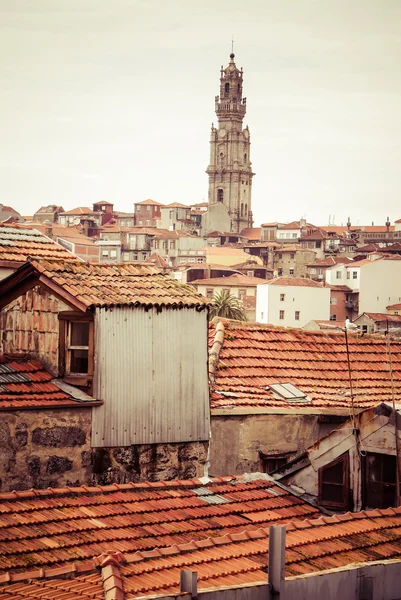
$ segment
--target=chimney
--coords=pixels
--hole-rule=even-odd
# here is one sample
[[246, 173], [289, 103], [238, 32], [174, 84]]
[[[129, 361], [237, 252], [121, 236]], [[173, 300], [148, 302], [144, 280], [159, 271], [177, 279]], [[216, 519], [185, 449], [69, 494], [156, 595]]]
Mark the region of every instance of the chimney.
[[389, 233], [390, 226], [391, 224], [389, 220], [389, 218], [387, 215], [387, 219], [385, 223], [387, 233], [388, 231]]
[[50, 220], [46, 220], [42, 223], [45, 225], [45, 235], [50, 238], [52, 238], [53, 237], [52, 224]]
[[89, 235], [89, 221], [86, 219], [82, 221], [83, 231], [84, 235], [88, 237]]

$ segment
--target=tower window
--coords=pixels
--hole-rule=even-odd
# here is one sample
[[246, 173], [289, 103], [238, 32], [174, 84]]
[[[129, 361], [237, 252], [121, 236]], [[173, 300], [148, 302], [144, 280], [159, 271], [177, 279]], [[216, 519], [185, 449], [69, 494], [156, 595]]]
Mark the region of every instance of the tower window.
[[240, 84], [237, 85], [237, 90], [238, 94], [240, 94], [241, 88], [240, 89]]
[[241, 203], [241, 217], [243, 216], [244, 212], [244, 205], [245, 204]]
[[248, 212], [248, 208], [246, 203], [245, 205], [245, 216], [247, 216]]
[[229, 94], [230, 88], [230, 84], [228, 83], [226, 83], [224, 88], [225, 96], [227, 97]]
[[248, 161], [247, 160], [247, 155], [245, 152], [244, 157], [244, 162]]
[[217, 192], [217, 200], [221, 202], [223, 201], [223, 189], [218, 189]]

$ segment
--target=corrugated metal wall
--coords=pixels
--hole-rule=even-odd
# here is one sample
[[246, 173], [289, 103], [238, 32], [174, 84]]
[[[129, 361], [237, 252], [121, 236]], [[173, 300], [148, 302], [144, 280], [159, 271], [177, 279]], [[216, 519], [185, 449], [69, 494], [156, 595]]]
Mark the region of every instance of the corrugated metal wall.
[[147, 312], [141, 308], [122, 307], [111, 310], [97, 309], [95, 319], [95, 359], [94, 392], [95, 397], [104, 401], [104, 405], [93, 410], [92, 433], [92, 446], [97, 447], [126, 446], [134, 444], [159, 443], [208, 440], [210, 427], [207, 370], [207, 311], [198, 312], [194, 309], [173, 310], [165, 307], [159, 315], [154, 308]]

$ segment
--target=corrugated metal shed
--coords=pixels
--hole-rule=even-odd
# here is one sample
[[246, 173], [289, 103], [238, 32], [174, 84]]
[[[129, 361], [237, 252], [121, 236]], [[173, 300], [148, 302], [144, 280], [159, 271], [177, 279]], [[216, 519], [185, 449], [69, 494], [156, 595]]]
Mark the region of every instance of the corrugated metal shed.
[[159, 313], [155, 307], [147, 311], [140, 307], [117, 307], [113, 309], [97, 308], [95, 318], [95, 359], [94, 396], [105, 403], [93, 411], [92, 446], [97, 447], [128, 446], [134, 444], [161, 443], [208, 440], [210, 427], [207, 370], [207, 312], [189, 308], [175, 309], [166, 307]]

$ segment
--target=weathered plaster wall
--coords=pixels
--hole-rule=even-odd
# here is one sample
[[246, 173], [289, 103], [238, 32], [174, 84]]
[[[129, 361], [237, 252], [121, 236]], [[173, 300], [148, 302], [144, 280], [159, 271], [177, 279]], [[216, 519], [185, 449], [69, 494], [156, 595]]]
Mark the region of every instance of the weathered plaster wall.
[[320, 439], [336, 426], [335, 424], [319, 424], [318, 415], [304, 414], [286, 415], [288, 414], [242, 415], [217, 416], [212, 413], [211, 422], [211, 444], [210, 467], [209, 471], [211, 475], [219, 475], [238, 474], [246, 472], [255, 472], [259, 470], [259, 451], [268, 454], [290, 453], [294, 456], [304, 451], [315, 442]]
[[58, 346], [59, 330], [58, 313], [62, 311], [71, 310], [71, 308], [41, 287], [37, 286], [12, 302], [0, 312], [0, 336], [1, 344], [0, 353], [11, 353], [16, 352], [20, 353], [29, 352], [32, 357], [37, 359], [44, 364], [50, 373], [57, 376], [58, 372]]
[[68, 409], [64, 408], [53, 410], [34, 410], [7, 412], [0, 412], [0, 491], [22, 490], [33, 488], [62, 487], [68, 485], [78, 485], [89, 483], [91, 471], [90, 431], [91, 423], [91, 408], [78, 408]]
[[102, 484], [144, 481], [156, 481], [178, 479], [186, 479], [205, 476], [208, 457], [208, 442], [190, 442], [186, 443], [152, 444], [131, 446], [123, 448], [97, 448], [92, 450], [93, 471], [92, 484]]

